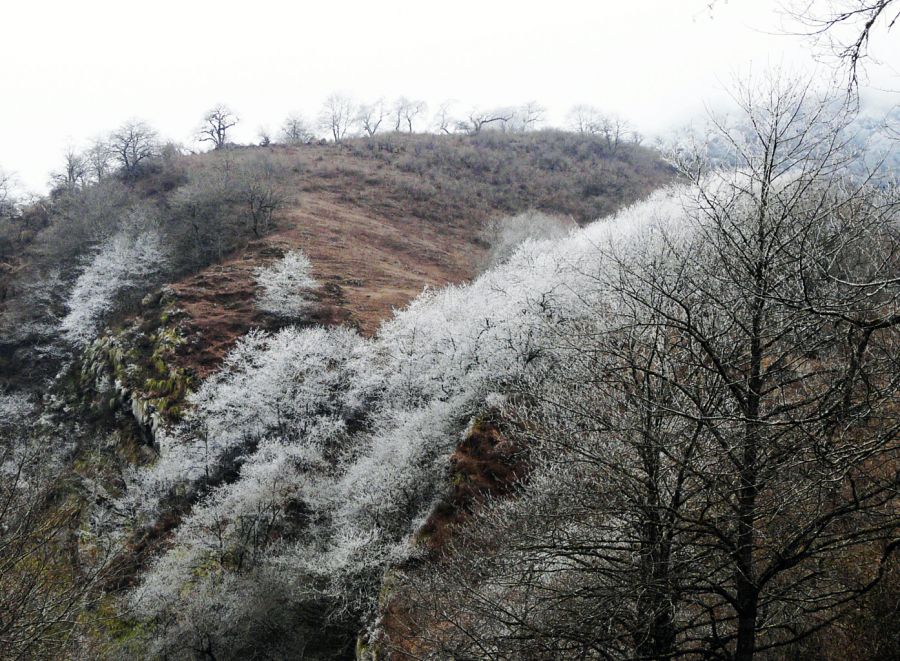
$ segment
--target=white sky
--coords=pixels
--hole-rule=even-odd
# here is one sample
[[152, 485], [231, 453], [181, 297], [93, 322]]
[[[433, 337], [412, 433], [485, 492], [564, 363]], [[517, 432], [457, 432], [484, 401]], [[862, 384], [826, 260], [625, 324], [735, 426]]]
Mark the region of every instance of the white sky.
[[[220, 100], [235, 109], [242, 120], [232, 136], [237, 142], [254, 140], [260, 124], [276, 130], [284, 116], [294, 110], [314, 117], [322, 100], [333, 91], [347, 92], [362, 100], [401, 95], [426, 99], [434, 109], [445, 99], [459, 100], [458, 110], [538, 100], [549, 109], [551, 122], [560, 124], [569, 106], [586, 102], [621, 115], [651, 135], [703, 113], [703, 103], [719, 104], [723, 87], [735, 74], [779, 64], [801, 71], [813, 65], [808, 42], [780, 33], [777, 0], [719, 0], [710, 13], [707, 0], [453, 0], [441, 3], [419, 0], [239, 0], [157, 0], [149, 3], [126, 0], [4, 0], [0, 12], [0, 167], [15, 172], [22, 187], [42, 192], [66, 145], [80, 146], [131, 117], [144, 118], [166, 138], [194, 146], [192, 138], [203, 111]], [[873, 84], [900, 89], [892, 63], [900, 66], [900, 43], [889, 33], [875, 43], [883, 66], [869, 69]], [[831, 76], [828, 68], [818, 67], [823, 77]]]

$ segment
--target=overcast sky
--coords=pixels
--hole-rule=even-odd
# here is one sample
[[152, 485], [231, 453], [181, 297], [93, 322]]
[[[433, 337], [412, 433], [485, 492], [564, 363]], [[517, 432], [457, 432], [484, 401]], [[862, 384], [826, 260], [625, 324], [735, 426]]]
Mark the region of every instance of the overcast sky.
[[[707, 0], [559, 0], [529, 1], [457, 0], [442, 3], [407, 0], [254, 1], [157, 0], [149, 3], [118, 0], [3, 0], [0, 21], [0, 167], [15, 172], [23, 187], [41, 192], [67, 144], [79, 147], [131, 117], [146, 119], [166, 138], [195, 147], [192, 136], [205, 109], [221, 100], [236, 110], [242, 120], [233, 137], [237, 142], [254, 140], [260, 124], [276, 129], [285, 115], [296, 110], [313, 117], [324, 97], [338, 90], [364, 100], [401, 95], [426, 99], [434, 109], [445, 99], [459, 100], [459, 110], [537, 100], [548, 108], [550, 122], [561, 123], [569, 106], [584, 102], [621, 114], [650, 136], [703, 113], [703, 103], [720, 104], [723, 86], [737, 73], [779, 64], [802, 70], [815, 66], [807, 41], [781, 33], [776, 0], [718, 0], [710, 12]], [[900, 90], [891, 62], [900, 66], [900, 43], [886, 35], [876, 43], [876, 53], [885, 65], [869, 69], [873, 84]], [[819, 66], [818, 74], [827, 79], [830, 70]]]

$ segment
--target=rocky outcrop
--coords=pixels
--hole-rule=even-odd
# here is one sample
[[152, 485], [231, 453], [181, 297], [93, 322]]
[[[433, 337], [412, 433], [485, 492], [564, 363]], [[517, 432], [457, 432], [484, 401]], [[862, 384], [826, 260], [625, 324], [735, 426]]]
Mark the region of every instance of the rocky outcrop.
[[147, 443], [157, 445], [158, 435], [165, 424], [179, 420], [194, 378], [187, 370], [176, 364], [174, 358], [177, 348], [183, 340], [174, 319], [178, 317], [167, 304], [164, 293], [144, 300], [146, 308], [141, 317], [121, 330], [108, 332], [95, 340], [83, 353], [74, 370], [76, 391], [83, 404], [95, 414], [101, 415], [120, 410], [129, 412]]

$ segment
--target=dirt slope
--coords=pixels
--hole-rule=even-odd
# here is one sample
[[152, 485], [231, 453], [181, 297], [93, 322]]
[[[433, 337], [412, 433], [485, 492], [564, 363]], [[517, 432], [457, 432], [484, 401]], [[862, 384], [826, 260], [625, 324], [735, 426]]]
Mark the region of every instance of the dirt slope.
[[275, 322], [254, 308], [254, 269], [292, 249], [302, 249], [312, 261], [314, 276], [322, 285], [311, 323], [345, 323], [368, 335], [373, 333], [394, 308], [402, 307], [428, 286], [439, 286], [471, 278], [484, 249], [477, 241], [478, 224], [441, 230], [414, 217], [400, 215], [389, 217], [347, 205], [328, 193], [305, 194], [299, 206], [288, 209], [279, 222], [279, 229], [263, 239], [252, 242], [240, 254], [171, 285], [178, 307], [185, 313], [183, 324], [189, 335], [181, 356], [202, 375], [213, 369], [235, 339], [253, 327], [271, 328]]

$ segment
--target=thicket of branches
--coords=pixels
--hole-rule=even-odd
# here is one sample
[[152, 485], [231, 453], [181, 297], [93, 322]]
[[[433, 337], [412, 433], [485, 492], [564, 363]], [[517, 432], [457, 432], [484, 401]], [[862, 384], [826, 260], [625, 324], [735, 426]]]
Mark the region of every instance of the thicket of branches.
[[[563, 357], [527, 376], [507, 410], [511, 435], [533, 453], [535, 467], [519, 498], [490, 506], [427, 568], [406, 573], [402, 599], [411, 614], [393, 639], [400, 654], [417, 648], [439, 657], [542, 658], [791, 658], [798, 654], [835, 653], [816, 634], [858, 611], [867, 594], [896, 572], [900, 522], [897, 512], [900, 419], [897, 415], [900, 302], [900, 232], [897, 191], [878, 180], [846, 176], [852, 159], [844, 107], [816, 96], [798, 81], [780, 81], [764, 90], [739, 90], [745, 125], [714, 125], [739, 163], [738, 170], [709, 170], [697, 154], [679, 158], [682, 174], [693, 183], [675, 208], [659, 208], [641, 239], [607, 241], [596, 246], [604, 268], [583, 271], [603, 297], [594, 311], [555, 330], [545, 348]], [[546, 305], [550, 318], [570, 318], [573, 310]], [[897, 641], [883, 640], [883, 655], [895, 654]], [[846, 641], [862, 653], [871, 649], [864, 640]]]
[[81, 513], [78, 503], [61, 496], [59, 481], [65, 447], [45, 447], [47, 437], [42, 438], [34, 421], [35, 403], [23, 395], [0, 393], [0, 550], [0, 658], [9, 659], [77, 657], [81, 646], [80, 633], [103, 594], [97, 589], [108, 568], [108, 553], [104, 542], [88, 535], [77, 535]]

